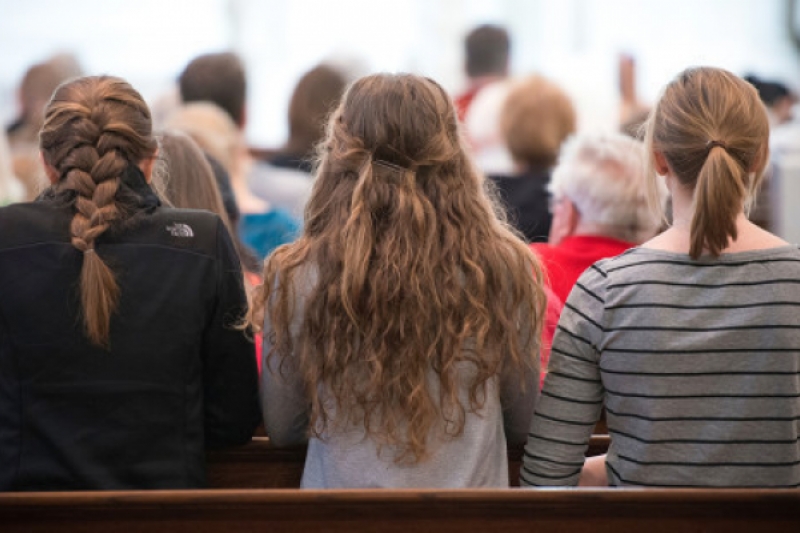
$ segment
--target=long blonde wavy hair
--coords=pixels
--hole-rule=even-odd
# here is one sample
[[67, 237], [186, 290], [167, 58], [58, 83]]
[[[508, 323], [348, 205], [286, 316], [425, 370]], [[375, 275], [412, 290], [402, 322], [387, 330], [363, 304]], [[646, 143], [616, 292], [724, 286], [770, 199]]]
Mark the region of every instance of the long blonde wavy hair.
[[[393, 446], [397, 463], [416, 463], [426, 458], [428, 436], [435, 427], [454, 438], [463, 432], [466, 414], [481, 409], [486, 399], [486, 383], [503, 370], [518, 370], [520, 378], [538, 367], [539, 336], [545, 303], [540, 265], [527, 247], [507, 226], [466, 154], [453, 105], [444, 90], [432, 80], [406, 74], [379, 74], [356, 80], [330, 118], [320, 153], [314, 189], [305, 212], [304, 232], [300, 239], [276, 250], [265, 262], [264, 284], [255, 297], [248, 322], [258, 331], [264, 322], [271, 347], [268, 357], [295, 358], [310, 405], [310, 432], [321, 439], [329, 426], [357, 424], [380, 446]], [[316, 281], [306, 300], [299, 331], [292, 329], [296, 294], [294, 276], [303, 266], [314, 268]], [[470, 364], [467, 405], [460, 400], [465, 364]], [[431, 388], [432, 371], [441, 385]]]

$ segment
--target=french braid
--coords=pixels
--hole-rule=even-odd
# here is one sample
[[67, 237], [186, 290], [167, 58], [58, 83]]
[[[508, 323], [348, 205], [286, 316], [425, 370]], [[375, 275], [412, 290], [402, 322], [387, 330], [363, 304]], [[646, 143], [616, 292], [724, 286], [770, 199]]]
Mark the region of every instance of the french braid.
[[46, 110], [44, 125], [40, 135], [40, 144], [45, 161], [59, 176], [57, 189], [75, 192], [74, 215], [70, 224], [72, 246], [84, 253], [80, 278], [81, 300], [86, 335], [95, 344], [108, 347], [111, 319], [119, 300], [119, 288], [113, 272], [95, 251], [97, 240], [106, 230], [123, 218], [125, 211], [120, 209], [116, 202], [117, 191], [120, 185], [120, 177], [127, 167], [153, 156], [156, 148], [149, 111], [141, 96], [126, 82], [117, 78], [103, 76], [82, 78], [67, 83], [58, 88]]

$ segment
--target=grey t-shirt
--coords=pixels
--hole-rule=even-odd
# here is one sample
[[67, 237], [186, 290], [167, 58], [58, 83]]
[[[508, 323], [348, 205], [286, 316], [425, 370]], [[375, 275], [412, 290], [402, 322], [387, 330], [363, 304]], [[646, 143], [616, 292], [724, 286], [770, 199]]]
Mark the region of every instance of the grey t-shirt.
[[[417, 464], [401, 465], [394, 462], [394, 450], [388, 447], [379, 450], [377, 443], [367, 437], [363, 427], [351, 426], [327, 431], [323, 440], [315, 438], [308, 439], [309, 412], [302, 382], [291, 357], [281, 365], [278, 357], [268, 358], [270, 323], [265, 323], [264, 361], [261, 385], [262, 410], [268, 436], [278, 446], [308, 442], [308, 451], [301, 486], [305, 488], [336, 488], [377, 487], [393, 488], [414, 487], [421, 488], [508, 487], [507, 441], [522, 443], [526, 437], [538, 392], [538, 373], [525, 377], [527, 386], [523, 392], [519, 389], [519, 375], [497, 376], [487, 382], [485, 403], [480, 411], [467, 413], [463, 434], [456, 438], [445, 437], [440, 428], [432, 432], [429, 439], [429, 457]], [[311, 268], [295, 276], [295, 294], [293, 334], [297, 336], [304, 311], [305, 301], [316, 280]], [[430, 372], [431, 389], [435, 398], [438, 384], [435, 372]], [[469, 405], [466, 387], [461, 392], [462, 405]], [[472, 370], [466, 363], [461, 370], [466, 380]]]
[[529, 436], [521, 477], [523, 485], [576, 485], [586, 445], [604, 403], [612, 442], [606, 461], [610, 485], [682, 487], [800, 487], [800, 251], [793, 246], [691, 259], [688, 255], [637, 247], [615, 258], [599, 261], [582, 275], [566, 302], [553, 343], [548, 373]]

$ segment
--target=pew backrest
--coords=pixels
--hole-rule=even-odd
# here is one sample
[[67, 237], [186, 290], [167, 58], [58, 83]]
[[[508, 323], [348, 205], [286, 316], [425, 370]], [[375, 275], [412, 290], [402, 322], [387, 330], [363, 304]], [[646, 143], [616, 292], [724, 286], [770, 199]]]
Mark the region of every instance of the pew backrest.
[[[208, 485], [212, 488], [240, 488], [245, 489], [268, 488], [299, 488], [306, 454], [306, 446], [288, 448], [274, 448], [266, 437], [254, 437], [252, 441], [244, 446], [207, 453]], [[509, 446], [508, 453], [510, 486], [519, 486], [519, 472], [522, 462], [523, 446]], [[592, 435], [586, 456], [598, 455], [606, 452], [610, 443], [609, 435]]]
[[500, 490], [374, 490], [313, 491], [293, 490], [242, 490], [93, 492], [73, 493], [0, 493], [0, 528], [5, 533], [75, 532], [88, 533], [168, 531], [178, 533], [210, 533], [234, 531], [255, 531], [272, 533], [317, 531], [344, 532], [382, 531], [386, 532], [435, 531], [442, 533], [464, 533], [493, 531], [546, 533], [567, 531], [593, 533], [633, 531], [651, 533], [694, 531], [737, 533], [754, 533], [762, 531], [797, 532], [800, 527], [800, 490], [563, 489], [539, 490], [504, 489]]

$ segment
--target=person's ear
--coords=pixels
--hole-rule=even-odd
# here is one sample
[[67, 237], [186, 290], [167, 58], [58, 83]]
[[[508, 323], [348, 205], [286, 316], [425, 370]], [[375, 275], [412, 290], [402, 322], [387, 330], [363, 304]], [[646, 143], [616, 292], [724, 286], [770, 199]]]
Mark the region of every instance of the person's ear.
[[654, 156], [655, 169], [658, 174], [662, 176], [666, 175], [670, 172], [670, 168], [666, 158], [662, 151], [654, 150], [653, 154]]
[[40, 150], [39, 156], [46, 175], [50, 183], [54, 185], [60, 180], [60, 176], [57, 170], [45, 160], [43, 153]]
[[580, 214], [573, 202], [566, 197], [562, 197], [554, 201], [553, 208], [553, 217], [550, 232], [548, 238], [548, 244], [555, 246], [559, 244], [568, 237], [574, 235], [580, 219]]
[[138, 166], [144, 175], [145, 181], [149, 184], [152, 180], [152, 173], [157, 159], [158, 153], [158, 149], [156, 149], [152, 156], [139, 162]]

